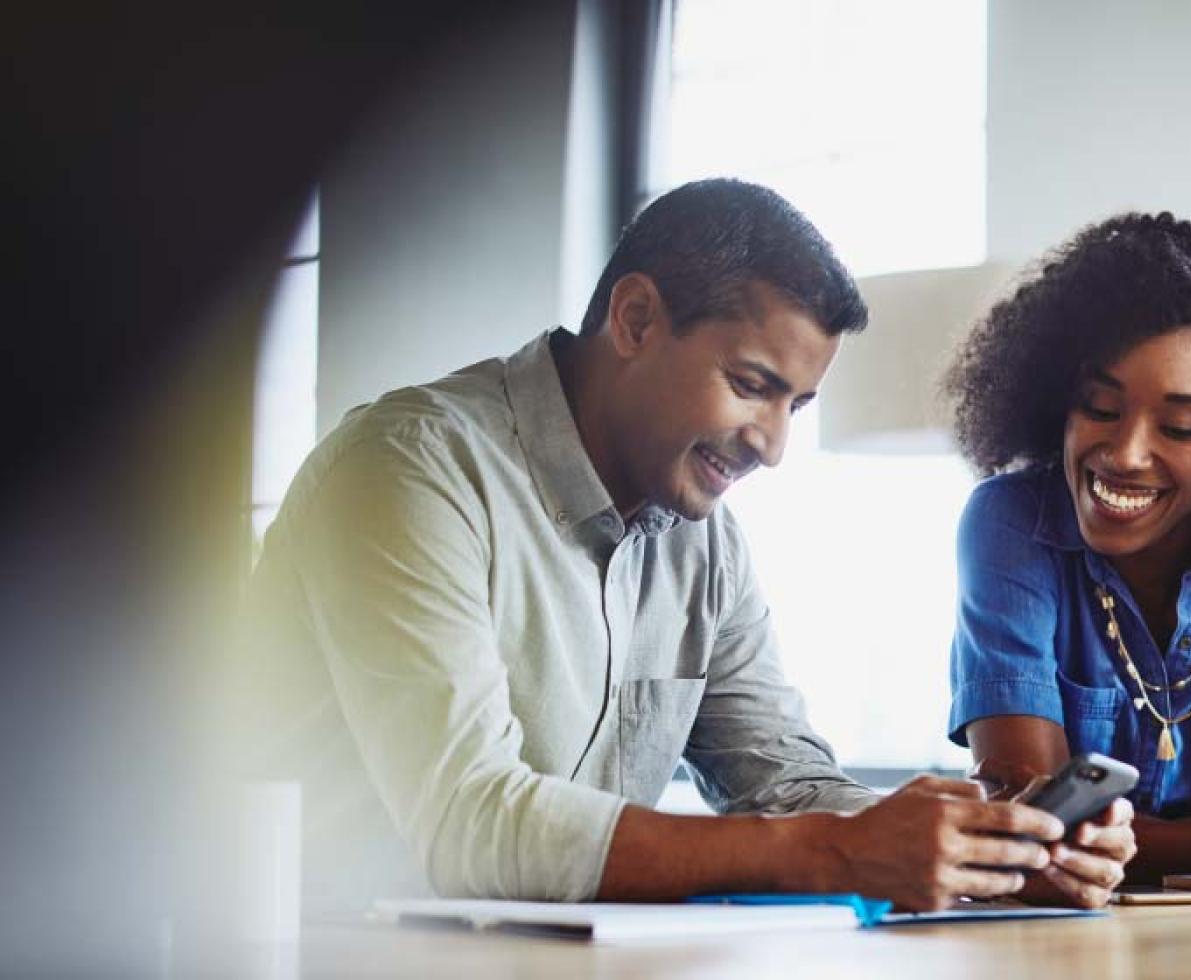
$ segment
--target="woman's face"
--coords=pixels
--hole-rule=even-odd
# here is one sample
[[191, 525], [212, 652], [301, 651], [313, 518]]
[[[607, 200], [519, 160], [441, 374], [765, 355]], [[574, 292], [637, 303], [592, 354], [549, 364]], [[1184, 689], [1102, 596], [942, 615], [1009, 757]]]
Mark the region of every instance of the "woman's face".
[[1084, 540], [1096, 551], [1110, 557], [1181, 556], [1191, 553], [1191, 325], [1139, 343], [1116, 362], [1087, 371], [1067, 420], [1064, 443], [1064, 469]]

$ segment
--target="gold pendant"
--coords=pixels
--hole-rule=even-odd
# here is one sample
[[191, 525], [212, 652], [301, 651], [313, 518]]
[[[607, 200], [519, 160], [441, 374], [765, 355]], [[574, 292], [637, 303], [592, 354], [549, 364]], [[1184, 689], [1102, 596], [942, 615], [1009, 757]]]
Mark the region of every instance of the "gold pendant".
[[1172, 737], [1170, 731], [1169, 725], [1163, 724], [1157, 747], [1157, 759], [1161, 761], [1173, 761], [1176, 757], [1176, 753]]

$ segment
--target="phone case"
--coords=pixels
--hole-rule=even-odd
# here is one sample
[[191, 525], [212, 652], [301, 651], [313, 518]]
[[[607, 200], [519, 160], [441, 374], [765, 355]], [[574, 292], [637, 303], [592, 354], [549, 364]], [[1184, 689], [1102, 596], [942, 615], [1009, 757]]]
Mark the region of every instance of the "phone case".
[[1045, 810], [1060, 818], [1069, 831], [1085, 820], [1103, 811], [1112, 801], [1130, 791], [1136, 784], [1139, 774], [1133, 766], [1096, 753], [1074, 756], [1048, 783], [1020, 801]]

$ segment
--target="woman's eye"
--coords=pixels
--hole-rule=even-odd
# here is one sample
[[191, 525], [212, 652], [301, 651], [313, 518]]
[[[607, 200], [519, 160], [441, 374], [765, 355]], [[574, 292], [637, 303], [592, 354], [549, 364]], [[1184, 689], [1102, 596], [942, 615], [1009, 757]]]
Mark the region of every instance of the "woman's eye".
[[1191, 428], [1186, 428], [1171, 426], [1166, 426], [1162, 428], [1167, 437], [1180, 441], [1191, 441]]
[[1095, 421], [1111, 421], [1117, 419], [1117, 413], [1107, 409], [1100, 408], [1089, 402], [1082, 402], [1079, 407], [1080, 411], [1089, 418]]

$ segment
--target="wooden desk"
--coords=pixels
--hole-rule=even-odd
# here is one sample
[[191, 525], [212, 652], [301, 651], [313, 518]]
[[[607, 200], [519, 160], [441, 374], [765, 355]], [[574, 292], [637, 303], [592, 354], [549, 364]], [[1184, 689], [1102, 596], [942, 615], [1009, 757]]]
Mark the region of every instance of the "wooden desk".
[[273, 976], [352, 977], [609, 978], [736, 978], [800, 977], [851, 978], [894, 977], [933, 978], [997, 978], [1038, 977], [1047, 980], [1114, 978], [1145, 980], [1191, 977], [1191, 906], [1113, 910], [1108, 918], [912, 926], [860, 930], [851, 928], [821, 932], [761, 933], [739, 936], [616, 945], [590, 945], [561, 940], [410, 931], [386, 927], [309, 924], [305, 926], [298, 964]]

